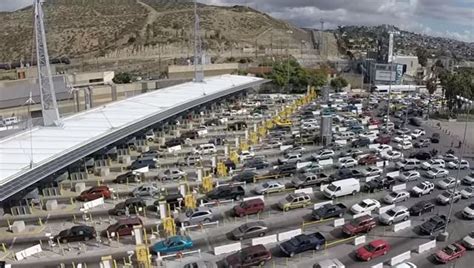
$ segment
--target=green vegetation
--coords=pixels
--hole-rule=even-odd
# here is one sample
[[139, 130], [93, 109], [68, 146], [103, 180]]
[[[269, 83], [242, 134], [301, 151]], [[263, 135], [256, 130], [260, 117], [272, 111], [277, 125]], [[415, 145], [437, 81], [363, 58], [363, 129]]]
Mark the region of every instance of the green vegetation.
[[126, 72], [120, 72], [115, 75], [113, 79], [113, 82], [117, 84], [123, 84], [130, 83], [132, 80], [132, 75]]
[[455, 112], [456, 109], [461, 109], [462, 103], [457, 100], [456, 96], [459, 95], [471, 100], [474, 99], [474, 70], [465, 69], [459, 71], [455, 73], [444, 73], [440, 75], [441, 85], [443, 89], [446, 102], [448, 108], [451, 113]]
[[277, 86], [282, 87], [287, 87], [288, 90], [293, 93], [302, 93], [306, 91], [308, 85], [318, 88], [326, 84], [327, 82], [327, 75], [324, 71], [318, 70], [303, 69], [296, 60], [292, 59], [290, 61], [282, 60], [283, 61], [274, 62], [272, 66], [272, 72], [266, 76], [267, 79], [271, 79]]
[[335, 89], [336, 92], [340, 92], [342, 88], [343, 88], [349, 85], [348, 84], [347, 80], [342, 77], [337, 77], [333, 79], [332, 79], [330, 83], [330, 86]]

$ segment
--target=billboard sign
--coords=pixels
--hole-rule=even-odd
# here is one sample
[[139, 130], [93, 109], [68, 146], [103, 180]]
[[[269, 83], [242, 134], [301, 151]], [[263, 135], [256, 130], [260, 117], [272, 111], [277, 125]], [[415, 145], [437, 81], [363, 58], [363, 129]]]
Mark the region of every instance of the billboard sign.
[[395, 81], [397, 72], [394, 69], [393, 71], [387, 70], [376, 70], [375, 75], [375, 80], [378, 81], [384, 81], [386, 82]]

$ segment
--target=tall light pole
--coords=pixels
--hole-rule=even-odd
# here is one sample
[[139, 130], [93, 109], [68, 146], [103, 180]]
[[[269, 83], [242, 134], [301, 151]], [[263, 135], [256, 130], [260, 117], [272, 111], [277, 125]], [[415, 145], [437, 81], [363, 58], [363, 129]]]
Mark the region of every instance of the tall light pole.
[[293, 32], [290, 30], [287, 31], [288, 35], [287, 52], [287, 86], [289, 90], [290, 74], [290, 58], [289, 49], [290, 41], [290, 37]]
[[[467, 131], [469, 115], [470, 111], [472, 107], [473, 101], [458, 95], [456, 97], [458, 101], [460, 101], [462, 104], [467, 105], [467, 109], [465, 126], [463, 138], [461, 145], [459, 156], [459, 161], [457, 169], [455, 186], [453, 190], [452, 191], [453, 194], [456, 192], [460, 179], [461, 161], [464, 154], [464, 151], [466, 147], [465, 143]], [[447, 223], [445, 226], [443, 233], [441, 234], [443, 239], [447, 239], [449, 235], [448, 230], [447, 232], [448, 225], [451, 219], [454, 201], [454, 199], [452, 195], [450, 202], [450, 205], [447, 219]]]

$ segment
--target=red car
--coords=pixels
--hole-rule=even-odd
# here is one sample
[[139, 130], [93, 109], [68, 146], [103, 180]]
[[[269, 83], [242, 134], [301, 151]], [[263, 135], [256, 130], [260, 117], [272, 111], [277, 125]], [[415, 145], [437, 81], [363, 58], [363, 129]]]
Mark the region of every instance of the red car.
[[374, 218], [368, 215], [364, 215], [349, 222], [343, 225], [342, 230], [342, 232], [346, 234], [351, 236], [359, 234], [359, 233], [368, 232], [374, 228], [375, 228], [376, 224], [376, 222]]
[[368, 125], [380, 125], [381, 123], [381, 121], [375, 118], [371, 118], [368, 123], [370, 124]]
[[370, 154], [358, 160], [358, 164], [361, 165], [375, 165], [378, 160], [379, 162], [379, 159], [376, 155]]
[[263, 212], [264, 208], [264, 203], [261, 199], [257, 198], [258, 199], [253, 199], [241, 202], [239, 205], [234, 206], [233, 210], [233, 214], [236, 216], [241, 217], [248, 215], [255, 214]]
[[374, 258], [387, 254], [388, 251], [390, 251], [390, 246], [387, 241], [383, 240], [375, 240], [373, 241], [372, 241], [368, 244], [361, 247], [357, 249], [356, 254], [357, 258], [364, 261], [369, 261], [373, 259]]
[[434, 257], [438, 262], [442, 263], [446, 263], [455, 259], [461, 257], [466, 253], [466, 249], [461, 245], [457, 243], [452, 243], [454, 244], [449, 245], [435, 253]]
[[384, 144], [389, 144], [391, 141], [391, 136], [387, 135], [381, 135], [375, 139], [375, 143]]
[[101, 197], [104, 197], [104, 199], [110, 199], [112, 194], [110, 190], [107, 186], [96, 186], [82, 192], [76, 199], [80, 201], [84, 201], [85, 202], [97, 199]]

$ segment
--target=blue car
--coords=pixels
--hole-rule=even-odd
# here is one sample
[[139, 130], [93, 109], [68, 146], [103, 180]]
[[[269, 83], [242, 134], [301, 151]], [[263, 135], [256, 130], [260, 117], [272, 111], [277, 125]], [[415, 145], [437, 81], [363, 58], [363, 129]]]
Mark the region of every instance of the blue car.
[[188, 249], [192, 248], [193, 244], [193, 242], [189, 236], [185, 236], [177, 235], [178, 236], [173, 236], [168, 238], [168, 239], [158, 242], [151, 247], [152, 252], [157, 253], [166, 253], [182, 251]]

